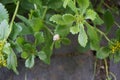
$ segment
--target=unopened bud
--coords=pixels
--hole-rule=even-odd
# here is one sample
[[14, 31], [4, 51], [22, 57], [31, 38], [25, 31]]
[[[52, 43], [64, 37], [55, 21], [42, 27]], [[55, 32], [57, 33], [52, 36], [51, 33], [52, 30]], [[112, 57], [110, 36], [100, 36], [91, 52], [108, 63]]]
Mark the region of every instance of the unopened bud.
[[55, 34], [53, 37], [53, 41], [56, 41], [60, 39], [60, 38], [59, 34]]

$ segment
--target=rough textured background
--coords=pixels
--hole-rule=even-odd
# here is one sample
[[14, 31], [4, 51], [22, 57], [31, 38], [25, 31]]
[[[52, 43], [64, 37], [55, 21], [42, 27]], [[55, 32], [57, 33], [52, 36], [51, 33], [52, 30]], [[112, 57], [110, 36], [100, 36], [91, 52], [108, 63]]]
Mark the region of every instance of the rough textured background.
[[111, 72], [116, 76], [117, 80], [120, 80], [120, 63], [116, 64], [112, 61], [110, 61], [110, 69], [109, 67], [110, 71]]
[[11, 71], [5, 69], [1, 69], [0, 67], [0, 80], [25, 80], [25, 76], [27, 80], [92, 80], [93, 76], [93, 70], [94, 72], [93, 68], [94, 60], [93, 56], [92, 56], [90, 51], [84, 54], [82, 54], [71, 56], [53, 56], [51, 60], [51, 64], [49, 65], [47, 65], [43, 63], [37, 59], [36, 60], [36, 64], [32, 69], [28, 69], [24, 67], [24, 61], [19, 61], [20, 64], [19, 65], [18, 69], [20, 73], [19, 75], [16, 75]]

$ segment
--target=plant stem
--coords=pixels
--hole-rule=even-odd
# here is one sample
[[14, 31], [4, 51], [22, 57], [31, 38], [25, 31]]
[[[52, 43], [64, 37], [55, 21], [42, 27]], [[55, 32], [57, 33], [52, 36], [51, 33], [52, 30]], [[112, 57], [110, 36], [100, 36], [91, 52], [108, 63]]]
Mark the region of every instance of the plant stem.
[[54, 34], [47, 26], [43, 26], [52, 34], [50, 35], [54, 35]]
[[111, 40], [107, 37], [105, 33], [100, 30], [96, 28], [96, 29], [99, 33], [103, 35], [108, 42], [111, 42]]
[[[111, 41], [106, 35], [106, 34], [97, 28], [96, 29], [99, 33], [103, 35], [108, 42], [112, 42]], [[89, 23], [85, 22], [87, 26], [88, 25], [90, 27], [92, 27]]]
[[42, 19], [44, 19], [47, 11], [48, 9], [48, 7], [46, 6], [44, 11], [43, 14]]
[[[13, 15], [12, 19], [10, 23], [10, 27], [9, 25], [10, 30], [8, 35], [6, 39], [8, 39], [9, 36], [12, 30], [12, 28], [16, 15], [18, 11], [19, 5], [19, 3], [21, 2], [17, 1], [16, 8]], [[5, 39], [5, 41], [6, 41], [6, 40]]]
[[74, 4], [76, 7], [76, 0], [74, 0]]
[[53, 27], [57, 26], [53, 24], [48, 21], [42, 21], [45, 23]]
[[12, 19], [10, 23], [10, 32], [11, 32], [14, 21], [19, 7], [19, 2], [20, 4], [19, 0], [16, 5], [16, 8], [13, 15]]
[[114, 78], [114, 80], [117, 80], [115, 75], [113, 74], [115, 73], [109, 72]]
[[109, 78], [109, 74], [107, 61], [108, 60], [104, 59], [105, 64], [106, 76], [108, 80]]
[[94, 65], [94, 69], [93, 76], [92, 80], [94, 80], [96, 72], [96, 70], [97, 60], [96, 58]]
[[114, 22], [116, 26], [117, 25], [119, 29], [120, 27], [120, 25], [116, 22]]
[[108, 8], [112, 10], [112, 9], [109, 5], [104, 2], [102, 3]]

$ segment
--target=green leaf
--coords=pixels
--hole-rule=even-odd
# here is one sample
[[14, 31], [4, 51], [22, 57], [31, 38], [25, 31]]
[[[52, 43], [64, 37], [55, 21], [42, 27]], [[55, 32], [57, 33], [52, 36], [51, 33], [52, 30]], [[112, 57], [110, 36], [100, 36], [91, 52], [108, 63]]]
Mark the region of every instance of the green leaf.
[[91, 19], [92, 21], [95, 20], [96, 16], [96, 12], [90, 9], [88, 9], [86, 13], [85, 19]]
[[40, 60], [44, 61], [47, 57], [45, 52], [43, 51], [42, 51], [38, 52], [37, 56], [38, 55]]
[[10, 31], [8, 23], [6, 20], [3, 20], [0, 24], [0, 40], [6, 39], [9, 35]]
[[115, 53], [115, 55], [113, 55], [114, 62], [116, 63], [120, 62], [120, 53], [116, 52], [118, 53]]
[[97, 32], [95, 28], [90, 25], [87, 25], [87, 31], [90, 41], [90, 46], [92, 50], [97, 50], [95, 51], [99, 50], [100, 46], [100, 37]]
[[55, 30], [55, 34], [58, 34], [63, 37], [67, 36], [69, 34], [70, 30], [69, 26], [57, 26]]
[[89, 6], [89, 0], [77, 0], [80, 7], [80, 10], [83, 12], [81, 13], [85, 13], [86, 10]]
[[21, 54], [21, 58], [26, 59], [30, 56], [29, 55], [27, 52], [22, 52]]
[[60, 41], [55, 41], [55, 48], [60, 48], [61, 46], [61, 41], [59, 40]]
[[6, 47], [9, 49], [6, 49], [10, 51], [6, 51], [7, 53], [6, 54], [8, 55], [7, 62], [7, 67], [8, 69], [12, 69], [16, 74], [19, 74], [16, 68], [17, 66], [17, 58], [14, 52], [10, 46]]
[[78, 36], [78, 40], [79, 44], [83, 47], [85, 47], [88, 41], [88, 38], [86, 32], [85, 32], [83, 24], [80, 24], [80, 31]]
[[39, 18], [35, 18], [30, 21], [32, 24], [32, 28], [34, 32], [39, 32], [43, 27], [43, 21]]
[[14, 0], [1, 0], [0, 2], [4, 4], [5, 5], [6, 4], [13, 3]]
[[35, 56], [33, 55], [32, 55], [28, 58], [27, 59], [25, 62], [25, 66], [28, 68], [32, 68], [34, 65], [34, 60]]
[[47, 64], [51, 64], [50, 63], [52, 52], [51, 45], [53, 45], [47, 42], [43, 49], [41, 50], [44, 51], [47, 57], [47, 59], [46, 57], [43, 61]]
[[88, 42], [86, 46], [87, 47], [83, 47], [80, 45], [77, 46], [77, 51], [81, 53], [85, 53], [90, 50], [91, 50], [90, 47], [90, 43]]
[[25, 42], [25, 41], [23, 37], [18, 37], [16, 40], [16, 41], [21, 47]]
[[44, 42], [45, 41], [44, 38], [43, 32], [37, 32], [34, 34], [35, 40], [35, 44], [38, 45]]
[[75, 19], [75, 17], [71, 14], [64, 14], [62, 17], [63, 19], [66, 24], [73, 23]]
[[68, 3], [68, 5], [71, 9], [73, 11], [76, 13], [77, 13], [77, 8], [72, 0], [70, 0]]
[[14, 50], [17, 52], [15, 53], [21, 53], [23, 50], [19, 43], [16, 41], [11, 41], [11, 47], [15, 49]]
[[96, 54], [97, 58], [102, 59], [104, 59], [108, 57], [110, 53], [110, 49], [107, 47], [101, 47], [97, 52], [97, 56]]
[[79, 34], [77, 33], [81, 30], [80, 29], [79, 25], [75, 25], [75, 26], [70, 27], [70, 32], [73, 34]]
[[63, 6], [65, 9], [68, 4], [70, 0], [64, 0]]
[[29, 26], [27, 26], [23, 23], [18, 23], [18, 26], [19, 24], [22, 28], [22, 30], [20, 34], [18, 35], [25, 35], [34, 33], [31, 27]]
[[28, 26], [32, 26], [32, 24], [28, 19], [23, 16], [19, 15], [16, 16], [21, 20]]
[[[60, 0], [50, 0], [48, 1], [46, 6], [48, 6], [48, 7], [56, 10], [61, 7], [62, 7], [62, 1]], [[44, 2], [43, 1], [43, 3], [44, 3]]]
[[10, 50], [9, 46], [10, 48], [10, 43], [5, 43], [3, 49], [3, 53], [7, 54], [8, 56], [10, 52]]
[[31, 54], [35, 54], [33, 53], [34, 51], [34, 45], [33, 45], [29, 43], [25, 43], [27, 44], [23, 44], [24, 49], [23, 47], [24, 51], [25, 51]]
[[22, 28], [19, 24], [15, 23], [14, 23], [11, 34], [10, 33], [10, 38], [13, 40], [15, 40], [22, 30]]
[[31, 3], [27, 0], [21, 0], [20, 2], [21, 4], [20, 5], [22, 9], [30, 11], [32, 9], [34, 9], [34, 7], [33, 3]]
[[93, 24], [101, 25], [105, 22], [100, 18], [98, 14], [96, 14], [96, 17], [93, 22], [95, 23]]
[[52, 21], [57, 24], [64, 25], [65, 24], [61, 15], [57, 14], [55, 15], [53, 15], [50, 19], [50, 21]]
[[71, 43], [70, 39], [66, 38], [62, 38], [61, 42], [62, 40], [62, 44], [67, 45], [69, 45]]
[[104, 14], [104, 20], [106, 27], [106, 32], [108, 32], [111, 28], [114, 23], [114, 19], [112, 14], [108, 9]]
[[37, 5], [37, 7], [40, 7], [38, 8], [42, 7], [42, 0], [28, 0], [28, 1]]
[[3, 6], [0, 2], [0, 23], [4, 20], [6, 20], [8, 23], [9, 19], [9, 16], [7, 11], [4, 6], [4, 4]]
[[73, 22], [74, 22], [75, 18], [72, 14], [65, 14], [62, 16], [58, 14], [54, 15], [50, 18], [50, 21], [52, 21], [57, 24], [61, 25], [65, 25], [70, 24]]
[[53, 49], [53, 43], [54, 43], [52, 39], [54, 37], [52, 36], [51, 35], [47, 30], [45, 33], [45, 42], [44, 46], [40, 46], [42, 47], [41, 51], [44, 51], [47, 57], [44, 61], [46, 64], [50, 64], [51, 57]]
[[116, 40], [117, 38], [119, 42], [120, 40], [120, 29], [117, 29], [116, 34]]

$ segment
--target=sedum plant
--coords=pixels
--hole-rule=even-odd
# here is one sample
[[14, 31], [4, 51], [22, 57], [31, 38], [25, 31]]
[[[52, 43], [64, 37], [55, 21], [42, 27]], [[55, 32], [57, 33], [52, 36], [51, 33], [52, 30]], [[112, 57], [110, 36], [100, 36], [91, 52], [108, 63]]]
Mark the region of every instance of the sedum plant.
[[[86, 47], [90, 46], [89, 50], [94, 50], [97, 52], [96, 57], [100, 59], [104, 59], [109, 57], [114, 59], [115, 63], [116, 62], [120, 61], [120, 28], [118, 24], [116, 23], [110, 10], [106, 10], [104, 9], [97, 11], [89, 0], [2, 0], [0, 4], [0, 66], [3, 67], [7, 67], [8, 69], [12, 69], [14, 72], [18, 74], [18, 72], [16, 68], [17, 66], [17, 58], [22, 57], [20, 58], [25, 59], [25, 66], [29, 68], [33, 67], [35, 62], [35, 58], [37, 57], [45, 63], [50, 65], [50, 58], [52, 54], [53, 49], [56, 48], [60, 48], [61, 44], [68, 45], [69, 45], [71, 41], [70, 40], [67, 36], [70, 34], [79, 36], [78, 37], [78, 42], [81, 47], [84, 47], [81, 49], [86, 49]], [[115, 22], [118, 26], [116, 33], [116, 37], [112, 39], [109, 39], [107, 35], [111, 32], [110, 31]], [[106, 39], [108, 44], [105, 46], [101, 46], [100, 43], [103, 37]], [[103, 23], [106, 27], [105, 33], [97, 27], [102, 25], [103, 25]], [[98, 13], [102, 13], [102, 17], [100, 17]], [[100, 2], [99, 6], [102, 7]], [[10, 17], [13, 16], [12, 18]]]

